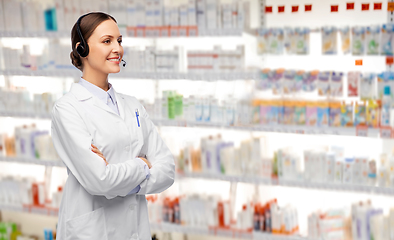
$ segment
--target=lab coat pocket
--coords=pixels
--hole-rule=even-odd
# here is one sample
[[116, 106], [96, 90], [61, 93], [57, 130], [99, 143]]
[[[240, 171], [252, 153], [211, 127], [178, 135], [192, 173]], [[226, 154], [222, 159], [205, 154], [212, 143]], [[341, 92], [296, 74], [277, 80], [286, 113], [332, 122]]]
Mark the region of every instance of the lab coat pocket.
[[69, 220], [66, 223], [66, 240], [82, 240], [88, 239], [103, 240], [107, 240], [107, 233], [105, 221], [105, 216], [103, 207], [93, 211], [77, 217]]

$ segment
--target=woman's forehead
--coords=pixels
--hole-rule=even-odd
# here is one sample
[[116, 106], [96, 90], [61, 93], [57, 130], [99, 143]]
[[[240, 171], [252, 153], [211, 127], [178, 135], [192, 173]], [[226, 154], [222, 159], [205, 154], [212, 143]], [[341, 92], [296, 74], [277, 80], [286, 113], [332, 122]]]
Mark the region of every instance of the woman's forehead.
[[105, 36], [111, 36], [117, 38], [120, 36], [121, 36], [118, 26], [113, 20], [106, 20], [97, 26], [92, 35], [93, 36], [96, 38], [101, 38]]

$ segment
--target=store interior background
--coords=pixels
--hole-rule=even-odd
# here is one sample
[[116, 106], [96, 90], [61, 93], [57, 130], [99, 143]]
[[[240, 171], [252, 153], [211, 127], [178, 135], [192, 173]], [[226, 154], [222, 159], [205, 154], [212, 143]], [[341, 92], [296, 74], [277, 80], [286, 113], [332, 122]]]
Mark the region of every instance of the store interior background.
[[[182, 49], [182, 58], [180, 72], [187, 72], [187, 51], [200, 50], [213, 50], [215, 45], [227, 50], [235, 50], [237, 45], [244, 46], [244, 64], [243, 71], [257, 71], [265, 68], [276, 69], [280, 68], [310, 71], [317, 69], [321, 71], [340, 71], [345, 73], [354, 71], [381, 73], [387, 71], [386, 56], [380, 55], [376, 56], [344, 54], [340, 51], [332, 55], [323, 55], [320, 28], [326, 26], [344, 27], [381, 25], [388, 23], [387, 0], [380, 0], [383, 6], [381, 11], [375, 11], [370, 7], [370, 11], [361, 11], [360, 4], [368, 2], [373, 6], [374, 1], [352, 0], [355, 4], [355, 10], [345, 11], [347, 0], [308, 1], [304, 0], [249, 0], [249, 16], [245, 15], [250, 21], [249, 29], [244, 29], [241, 36], [220, 36], [137, 38], [127, 36], [126, 29], [121, 28], [124, 47], [137, 47], [142, 50], [151, 45], [161, 50], [170, 50], [177, 46]], [[242, 141], [256, 137], [261, 137], [261, 158], [272, 159], [276, 150], [291, 147], [301, 157], [305, 149], [312, 149], [324, 146], [340, 146], [344, 148], [346, 156], [366, 156], [378, 160], [382, 153], [392, 154], [394, 150], [394, 141], [390, 139], [374, 138], [366, 138], [354, 136], [280, 133], [247, 130], [243, 131], [229, 128], [216, 127], [188, 127], [160, 126], [158, 130], [177, 160], [180, 152], [189, 143], [199, 148], [201, 138], [220, 134], [223, 140], [232, 142], [238, 147]], [[297, 209], [300, 235], [306, 236], [308, 232], [308, 215], [318, 210], [344, 208], [349, 216], [351, 204], [361, 201], [371, 200], [373, 206], [383, 208], [385, 216], [389, 214], [390, 208], [394, 207], [394, 195], [385, 195], [348, 191], [322, 190], [293, 187], [246, 183], [238, 182], [236, 190], [233, 217], [242, 209], [243, 205], [256, 199], [263, 203], [276, 198], [280, 206], [292, 205]], [[213, 81], [180, 79], [136, 79], [124, 77], [119, 78], [114, 74], [109, 76], [109, 81], [117, 91], [134, 96], [148, 104], [154, 104], [155, 98], [163, 98], [163, 91], [175, 91], [187, 98], [191, 96], [212, 97], [221, 101], [231, 98], [236, 100], [275, 97], [271, 92], [255, 90], [255, 80]], [[272, 54], [257, 54], [257, 38], [252, 34], [254, 30], [261, 27], [260, 2], [273, 7], [273, 13], [268, 13], [264, 16], [266, 28], [307, 27], [311, 29], [309, 55]], [[5, 74], [5, 60], [1, 54], [0, 88], [4, 88], [10, 84], [16, 87], [25, 87], [31, 94], [52, 93], [57, 99], [70, 89], [71, 84], [79, 80], [75, 75], [75, 70], [71, 76], [22, 76]], [[231, 183], [227, 181], [181, 177], [177, 176], [174, 185], [160, 196], [160, 198], [197, 194], [202, 195], [218, 195], [223, 201], [230, 200]], [[1, 220], [15, 222], [20, 226], [23, 234], [44, 237], [44, 228], [55, 229], [58, 217], [0, 209]], [[0, 177], [11, 176], [33, 177], [38, 182], [45, 182], [45, 166], [0, 161]], [[17, 49], [22, 49], [24, 45], [30, 45], [31, 55], [41, 55], [48, 46], [49, 38], [43, 37], [0, 37], [0, 50], [5, 47]], [[38, 129], [50, 131], [50, 119], [41, 119], [28, 117], [0, 116], [0, 132], [13, 136], [15, 127], [34, 123]], [[54, 192], [65, 183], [67, 176], [66, 167], [52, 167], [50, 192]], [[230, 239], [222, 236], [187, 234], [187, 239]], [[70, 46], [69, 28], [58, 41], [65, 46]], [[188, 0], [167, 0], [163, 5], [174, 6], [185, 4]], [[152, 233], [158, 234], [158, 239], [170, 239], [169, 235], [152, 228]], [[185, 239], [185, 233], [171, 232], [172, 239]], [[303, 8], [304, 4], [313, 4], [312, 12], [304, 12]], [[292, 5], [300, 5], [300, 10], [296, 14], [290, 11]], [[330, 12], [330, 5], [339, 5], [339, 11], [335, 13]], [[276, 8], [280, 5], [285, 6], [285, 12], [279, 14]], [[363, 59], [362, 67], [354, 64], [357, 59]], [[234, 2], [231, 0], [216, 0], [222, 4]], [[123, 68], [120, 73], [127, 77], [128, 72]], [[69, 51], [60, 58], [69, 59]], [[338, 33], [338, 50], [341, 41]], [[59, 54], [64, 52], [52, 52], [49, 54]], [[348, 93], [345, 87], [343, 96]], [[316, 96], [309, 99], [322, 99]], [[124, 59], [128, 61], [126, 52]], [[130, 68], [130, 62], [125, 68]], [[344, 97], [340, 100], [350, 100]]]

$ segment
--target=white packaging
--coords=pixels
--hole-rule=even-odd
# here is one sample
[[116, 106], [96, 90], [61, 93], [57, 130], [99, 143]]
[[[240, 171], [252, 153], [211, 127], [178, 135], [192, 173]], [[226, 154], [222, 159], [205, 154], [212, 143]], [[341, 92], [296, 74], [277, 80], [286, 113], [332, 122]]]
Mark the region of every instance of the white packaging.
[[170, 26], [179, 26], [179, 11], [178, 7], [172, 7], [170, 10]]
[[354, 161], [353, 172], [352, 183], [355, 184], [361, 184], [362, 180], [362, 158], [356, 157], [355, 157]]
[[5, 15], [3, 5], [3, 0], [0, 0], [0, 31], [4, 31], [6, 30], [5, 23]]
[[137, 20], [136, 25], [138, 27], [145, 27], [146, 25], [146, 19], [145, 4], [145, 0], [136, 0], [136, 22]]
[[188, 26], [196, 26], [197, 24], [197, 20], [196, 11], [197, 13], [196, 4], [196, 0], [189, 0], [188, 3], [188, 14], [187, 12], [188, 18]]
[[24, 1], [24, 2], [21, 3], [22, 9], [23, 27], [25, 31], [34, 32], [38, 31], [38, 26], [36, 13], [34, 10], [32, 11], [37, 3]]
[[181, 5], [179, 8], [179, 26], [188, 26], [188, 6], [186, 5]]
[[222, 12], [222, 16], [221, 21], [222, 19], [222, 28], [225, 29], [231, 29], [232, 27], [232, 6], [229, 4], [225, 4], [221, 5]]
[[206, 27], [206, 0], [196, 0], [197, 2], [197, 12], [196, 10], [197, 25], [199, 29], [205, 29]]
[[64, 1], [64, 14], [65, 24], [65, 28], [71, 30], [73, 26], [76, 21], [74, 18], [74, 16], [72, 10], [73, 7], [72, 2], [71, 0], [67, 1]]
[[343, 171], [342, 169], [343, 175], [343, 183], [347, 183], [349, 184], [353, 183], [353, 175], [354, 159], [352, 158], [346, 158], [343, 165]]
[[211, 122], [211, 102], [214, 100], [213, 97], [208, 97], [210, 98], [203, 98], [202, 105], [202, 121], [207, 122]]
[[244, 9], [246, 2], [240, 1], [239, 0], [237, 7], [237, 25], [234, 27], [238, 29], [243, 29], [245, 24], [245, 13]]
[[171, 8], [169, 6], [165, 6], [163, 12], [164, 10], [163, 16], [164, 14], [163, 19], [163, 25], [166, 26], [170, 26], [171, 22]]
[[205, 101], [201, 98], [197, 97], [195, 100], [195, 121], [203, 121], [203, 101]]
[[147, 27], [149, 27], [153, 26], [154, 22], [154, 5], [153, 0], [146, 0], [145, 3], [145, 22]]
[[[111, 15], [116, 17], [117, 24], [120, 29], [122, 29], [126, 28], [127, 24], [127, 5], [125, 1], [123, 0], [112, 0], [110, 1], [109, 2], [109, 10]], [[83, 2], [82, 0], [81, 3]]]
[[326, 154], [326, 165], [325, 170], [326, 178], [326, 182], [328, 182], [330, 183], [335, 181], [335, 165], [336, 161], [335, 154], [331, 153], [327, 153], [329, 154]]
[[154, 17], [153, 26], [162, 26], [163, 24], [163, 0], [154, 0], [153, 3]]
[[217, 10], [218, 4], [217, 0], [206, 0], [206, 18], [207, 28], [210, 29], [217, 29]]
[[[78, 0], [70, 0], [71, 2], [71, 6], [72, 20], [72, 24], [70, 28], [74, 25], [80, 16], [83, 15], [83, 12], [80, 6], [80, 1]], [[67, 2], [66, 0], [65, 2]]]
[[369, 168], [368, 159], [367, 157], [362, 157], [361, 160], [361, 173], [360, 184], [363, 185], [367, 185], [368, 183], [368, 172]]
[[343, 177], [342, 178], [343, 166], [344, 164], [342, 160], [337, 159], [335, 165], [335, 182], [338, 183], [342, 183], [342, 179]]
[[387, 185], [388, 176], [388, 172], [387, 167], [383, 164], [382, 163], [378, 170], [378, 174], [377, 178], [378, 182], [378, 186], [382, 187], [386, 187]]
[[5, 0], [7, 1], [3, 1], [5, 27], [6, 31], [15, 32], [19, 32], [23, 31], [22, 14], [21, 2], [19, 1], [13, 1]]

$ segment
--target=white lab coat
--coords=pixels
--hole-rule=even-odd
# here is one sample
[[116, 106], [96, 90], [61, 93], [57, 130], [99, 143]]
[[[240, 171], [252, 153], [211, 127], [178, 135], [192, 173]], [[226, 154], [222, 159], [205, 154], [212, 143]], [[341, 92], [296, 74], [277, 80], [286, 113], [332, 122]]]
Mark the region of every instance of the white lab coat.
[[[115, 92], [120, 116], [115, 113], [105, 104], [79, 84], [73, 83], [70, 92], [66, 94], [55, 103], [52, 113], [52, 137], [55, 148], [61, 160], [65, 163], [69, 175], [64, 190], [59, 213], [57, 232], [57, 240], [76, 240], [80, 239], [103, 240], [143, 239], [151, 239], [146, 198], [144, 194], [153, 194], [162, 192], [173, 184], [175, 167], [173, 156], [160, 137], [155, 127], [141, 104], [133, 97]], [[140, 160], [135, 157], [145, 155], [152, 165], [150, 178], [146, 180], [146, 173]], [[106, 166], [104, 160], [90, 150], [91, 143], [97, 146], [106, 158], [110, 165]], [[126, 195], [139, 184], [141, 188], [137, 194]], [[139, 128], [135, 113], [138, 109], [139, 115]]]

